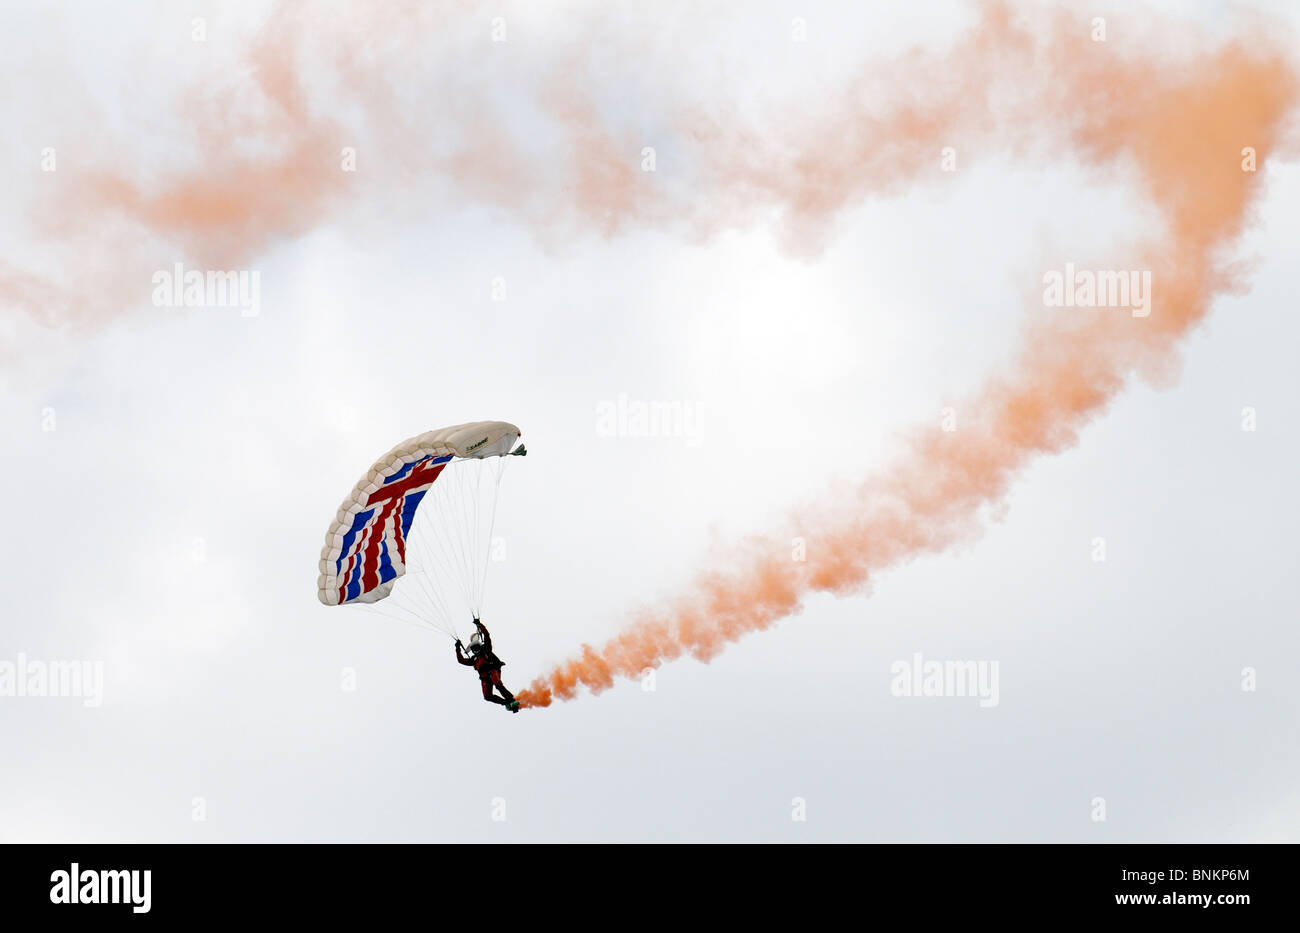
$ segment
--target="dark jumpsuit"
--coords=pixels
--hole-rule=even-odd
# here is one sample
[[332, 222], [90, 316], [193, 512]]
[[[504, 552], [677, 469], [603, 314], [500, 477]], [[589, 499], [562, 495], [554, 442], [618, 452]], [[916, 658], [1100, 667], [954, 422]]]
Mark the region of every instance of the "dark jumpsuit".
[[[507, 705], [514, 701], [514, 695], [503, 685], [500, 672], [504, 664], [492, 651], [490, 633], [480, 625], [479, 630], [483, 635], [483, 648], [477, 657], [463, 654], [459, 645], [455, 646], [457, 660], [460, 664], [474, 667], [479, 675], [484, 699], [497, 704]], [[493, 690], [494, 686], [500, 693], [500, 697], [494, 695]]]

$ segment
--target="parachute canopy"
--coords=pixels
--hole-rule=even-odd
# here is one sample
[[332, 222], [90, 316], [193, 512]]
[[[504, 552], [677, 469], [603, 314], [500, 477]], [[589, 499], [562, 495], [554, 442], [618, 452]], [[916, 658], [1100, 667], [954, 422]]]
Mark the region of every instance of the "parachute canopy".
[[[327, 532], [319, 566], [318, 597], [324, 605], [372, 604], [396, 595], [389, 608], [399, 617], [455, 634], [457, 625], [480, 615], [496, 511], [497, 491], [507, 455], [526, 453], [522, 445], [513, 450], [520, 428], [506, 422], [484, 421], [433, 430], [406, 440], [379, 459], [346, 496]], [[394, 587], [409, 572], [416, 580]]]

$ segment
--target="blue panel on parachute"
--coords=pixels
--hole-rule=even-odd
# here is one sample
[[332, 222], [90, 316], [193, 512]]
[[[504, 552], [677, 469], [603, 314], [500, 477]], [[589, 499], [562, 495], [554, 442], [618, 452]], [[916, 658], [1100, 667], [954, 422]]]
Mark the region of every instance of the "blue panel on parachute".
[[409, 493], [405, 498], [401, 516], [401, 531], [404, 538], [408, 535], [417, 508], [428, 490]]
[[355, 517], [353, 525], [344, 536], [339, 558], [336, 561], [336, 574], [341, 572], [343, 560], [349, 556], [358, 534], [374, 516], [375, 508], [358, 513]]
[[378, 572], [379, 580], [381, 584], [396, 578], [397, 574], [390, 559], [387, 547], [387, 540], [381, 542]]

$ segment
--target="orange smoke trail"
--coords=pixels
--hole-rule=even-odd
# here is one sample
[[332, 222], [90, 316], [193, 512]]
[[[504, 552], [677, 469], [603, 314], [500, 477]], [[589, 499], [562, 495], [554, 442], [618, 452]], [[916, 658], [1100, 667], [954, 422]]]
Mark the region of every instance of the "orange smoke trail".
[[[918, 63], [881, 87], [926, 87], [928, 74], [948, 78], [933, 98], [879, 116], [859, 109], [826, 117], [819, 147], [781, 162], [745, 154], [746, 147], [722, 138], [711, 154], [716, 172], [783, 207], [790, 230], [802, 234], [808, 218], [825, 219], [859, 196], [915, 179], [951, 134], [999, 132], [1012, 146], [1026, 143], [1031, 125], [1052, 144], [1099, 168], [1137, 171], [1143, 193], [1164, 219], [1165, 231], [1138, 259], [1116, 267], [1151, 269], [1155, 299], [1150, 317], [1090, 312], [1070, 317], [1040, 313], [1029, 328], [1011, 376], [991, 380], [962, 411], [957, 432], [916, 431], [899, 463], [859, 485], [853, 509], [838, 501], [812, 529], [790, 529], [809, 540], [807, 563], [791, 561], [787, 534], [749, 543], [728, 570], [705, 574], [672, 609], [645, 614], [598, 649], [589, 645], [517, 694], [524, 706], [539, 707], [576, 696], [581, 686], [597, 692], [685, 654], [707, 662], [729, 643], [798, 611], [811, 592], [860, 593], [875, 573], [917, 555], [938, 551], [979, 532], [981, 511], [1004, 496], [1014, 476], [1033, 456], [1061, 451], [1075, 443], [1080, 427], [1102, 411], [1135, 372], [1153, 374], [1168, 364], [1178, 339], [1204, 317], [1214, 297], [1240, 285], [1226, 252], [1245, 224], [1259, 182], [1242, 164], [1244, 146], [1268, 157], [1284, 140], [1297, 103], [1297, 76], [1292, 64], [1279, 56], [1234, 44], [1176, 65], [1117, 59], [1105, 46], [1092, 46], [1061, 23], [1045, 42], [1012, 24], [1003, 7], [993, 6], [973, 36], [944, 61]], [[999, 112], [989, 102], [1004, 94]]]
[[[616, 17], [596, 14], [546, 52], [536, 84], [527, 70], [506, 73], [512, 103], [547, 124], [548, 134], [512, 134], [512, 117], [495, 98], [495, 71], [476, 84], [473, 65], [483, 59], [481, 22], [472, 4], [378, 4], [345, 14], [327, 5], [281, 3], [261, 26], [241, 61], [182, 90], [171, 114], [143, 114], [120, 102], [140, 136], [83, 140], [75, 167], [59, 170], [36, 214], [32, 242], [49, 244], [52, 274], [0, 259], [0, 301], [47, 325], [93, 325], [140, 303], [154, 271], [184, 257], [190, 265], [219, 269], [246, 262], [279, 242], [343, 219], [343, 212], [378, 199], [393, 205], [424, 204], [423, 215], [439, 216], [443, 197], [483, 202], [519, 218], [543, 240], [584, 233], [607, 236], [648, 227], [680, 230], [696, 236], [778, 220], [790, 251], [816, 253], [838, 215], [868, 195], [913, 183], [947, 144], [961, 146], [964, 158], [993, 147], [1018, 151], [1052, 129], [1061, 152], [1107, 166], [1137, 159], [1156, 204], [1213, 202], [1200, 193], [1167, 188], [1200, 180], [1198, 172], [1161, 163], [1209, 155], [1184, 133], [1210, 113], [1245, 105], [1243, 130], [1268, 121], [1291, 74], [1276, 60], [1228, 50], [1261, 81], [1279, 80], [1284, 87], [1211, 85], [1190, 73], [1200, 60], [1170, 66], [1117, 58], [1110, 43], [1092, 43], [1083, 22], [1061, 15], [1041, 41], [1042, 23], [1017, 25], [1008, 6], [991, 2], [971, 35], [945, 56], [905, 55], [896, 65], [868, 70], [838, 94], [841, 104], [820, 116], [792, 116], [781, 131], [747, 129], [725, 114], [725, 104], [681, 103], [669, 86], [655, 86], [639, 123], [599, 105], [597, 91], [608, 59], [644, 56], [654, 37], [624, 38]], [[650, 176], [637, 168], [647, 137], [667, 136], [681, 170]], [[349, 175], [339, 166], [343, 147], [358, 147], [361, 169]], [[592, 49], [615, 49], [596, 60]]]
[[[249, 84], [212, 89], [206, 82], [186, 90], [168, 122], [185, 128], [192, 168], [159, 167], [142, 153], [161, 141], [148, 136], [130, 141], [95, 138], [67, 148], [77, 150], [76, 167], [59, 170], [57, 192], [33, 214], [37, 238], [51, 240], [59, 275], [42, 275], [0, 260], [0, 304], [19, 308], [44, 325], [94, 326], [137, 303], [148, 293], [151, 273], [185, 255], [209, 267], [226, 268], [249, 260], [279, 238], [298, 235], [319, 225], [346, 184], [337, 167], [337, 154], [345, 133], [333, 119], [312, 113], [297, 68], [294, 30], [300, 28], [283, 8], [272, 15], [254, 41], [244, 63]], [[97, 121], [89, 111], [82, 118], [88, 125]], [[124, 100], [123, 109], [130, 113], [132, 101]]]
[[[424, 139], [403, 139], [412, 128], [393, 100], [401, 72], [419, 61], [420, 43], [436, 33], [446, 11], [440, 5], [399, 3], [366, 7], [363, 17], [318, 4], [279, 3], [251, 37], [222, 33], [222, 47], [247, 46], [247, 52], [180, 88], [169, 112], [142, 112], [128, 96], [118, 101], [123, 120], [137, 132], [107, 131], [86, 93], [78, 119], [83, 129], [69, 130], [71, 155], [29, 209], [33, 242], [41, 245], [54, 274], [0, 259], [0, 304], [22, 311], [44, 326], [94, 327], [139, 304], [149, 294], [152, 273], [184, 258], [190, 266], [224, 270], [249, 262], [281, 241], [297, 237], [335, 221], [364, 194], [400, 194]], [[382, 170], [346, 172], [343, 149], [362, 149], [361, 164], [384, 162]], [[159, 85], [170, 86], [175, 77], [165, 73], [153, 76]], [[366, 56], [392, 52], [392, 62], [374, 62]], [[385, 162], [376, 153], [402, 151]]]

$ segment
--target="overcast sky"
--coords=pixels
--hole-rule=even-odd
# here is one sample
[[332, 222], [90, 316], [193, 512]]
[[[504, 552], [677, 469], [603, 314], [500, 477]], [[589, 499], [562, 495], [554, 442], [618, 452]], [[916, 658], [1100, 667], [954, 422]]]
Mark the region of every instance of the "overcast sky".
[[[624, 628], [638, 610], [670, 599], [735, 544], [880, 468], [900, 430], [931, 423], [1009, 362], [1050, 247], [1092, 258], [1150, 222], [1130, 189], [1075, 162], [1007, 150], [943, 179], [855, 202], [813, 250], [791, 250], [787, 230], [759, 221], [703, 233], [655, 223], [600, 230], [494, 204], [453, 180], [388, 178], [237, 258], [260, 275], [259, 309], [153, 307], [146, 274], [135, 291], [104, 288], [101, 314], [46, 320], [0, 305], [0, 391], [8, 533], [0, 541], [7, 585], [0, 662], [102, 662], [102, 699], [0, 696], [0, 839], [8, 841], [1296, 841], [1300, 838], [1297, 551], [1297, 391], [1300, 165], [1274, 163], [1237, 255], [1252, 265], [1247, 292], [1217, 299], [1166, 380], [1132, 382], [1063, 454], [1034, 460], [970, 542], [880, 574], [870, 595], [811, 596], [802, 612], [730, 646], [711, 662], [675, 660], [653, 678], [513, 716], [483, 702], [473, 672], [455, 665], [447, 638], [349, 607], [325, 608], [315, 598], [318, 552], [339, 500], [374, 459], [404, 438], [448, 424], [495, 418], [519, 424], [530, 453], [505, 474], [497, 523], [506, 558], [491, 565], [485, 614], [512, 690]], [[68, 165], [129, 138], [133, 174], [167, 174], [195, 154], [171, 107], [187, 88], [217, 89], [269, 9], [252, 3], [210, 13], [207, 50], [194, 52], [189, 7], [56, 3], [48, 14], [10, 3], [0, 10], [0, 125], [5, 126], [3, 255], [58, 281], [98, 281], [129, 235], [91, 215], [44, 213], [52, 180], [36, 168], [47, 145]], [[582, 75], [620, 119], [660, 147], [658, 173], [687, 202], [695, 180], [675, 174], [671, 130], [654, 125], [658, 95], [707, 98], [714, 83], [741, 114], [823, 97], [866, 63], [915, 43], [940, 50], [975, 19], [967, 4], [929, 2], [887, 13], [850, 3], [732, 4], [695, 19], [678, 6], [639, 56], [595, 55]], [[507, 10], [511, 65], [489, 48], [494, 9], [450, 7], [438, 58], [411, 75], [412, 113], [431, 87], [460, 104], [456, 133], [474, 134], [474, 101], [487, 96], [531, 139], [528, 76], [562, 68], [591, 7], [570, 3], [547, 15]], [[998, 698], [894, 696], [891, 664], [923, 658], [997, 662]], [[621, 401], [675, 403], [699, 420], [667, 437], [604, 436], [597, 412]], [[1169, 3], [1182, 24], [1233, 29], [1246, 5]], [[642, 38], [643, 14], [615, 5], [600, 18], [599, 36]], [[1300, 16], [1282, 2], [1249, 6], [1293, 30]], [[791, 42], [793, 18], [807, 19], [807, 42]], [[200, 264], [177, 238], [173, 258]]]

